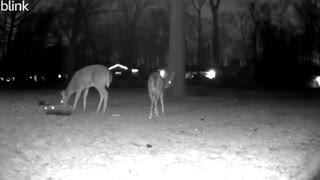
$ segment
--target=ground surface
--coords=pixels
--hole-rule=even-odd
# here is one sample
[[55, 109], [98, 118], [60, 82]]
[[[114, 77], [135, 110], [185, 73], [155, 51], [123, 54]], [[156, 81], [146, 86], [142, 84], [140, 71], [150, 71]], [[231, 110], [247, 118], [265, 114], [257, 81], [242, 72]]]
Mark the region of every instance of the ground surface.
[[194, 93], [182, 100], [177, 101], [169, 98], [165, 99], [166, 114], [156, 119], [148, 120], [149, 100], [145, 89], [112, 89], [110, 93], [107, 112], [103, 115], [95, 112], [99, 98], [94, 90], [90, 90], [87, 105], [87, 111], [82, 112], [82, 98], [79, 102], [78, 108], [72, 115], [67, 117], [46, 115], [42, 107], [37, 104], [39, 100], [55, 103], [59, 98], [58, 92], [46, 90], [28, 91], [0, 90], [0, 180], [77, 180], [88, 179], [92, 180], [113, 179], [209, 179], [236, 180], [243, 179], [274, 180], [309, 179], [315, 168], [319, 167], [320, 151], [320, 100], [318, 96], [308, 95], [304, 98], [293, 93], [280, 93], [227, 89], [208, 89], [200, 93]]

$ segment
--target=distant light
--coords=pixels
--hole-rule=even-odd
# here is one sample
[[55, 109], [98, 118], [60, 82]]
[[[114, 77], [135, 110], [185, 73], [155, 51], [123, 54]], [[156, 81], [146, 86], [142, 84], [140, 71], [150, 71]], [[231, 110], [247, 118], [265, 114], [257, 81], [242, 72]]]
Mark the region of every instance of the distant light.
[[211, 70], [207, 71], [205, 75], [206, 77], [210, 79], [214, 79], [216, 77], [216, 73], [212, 68]]
[[15, 81], [15, 77], [12, 77], [12, 80]]
[[37, 82], [38, 78], [37, 80], [37, 75], [34, 75], [34, 81]]
[[314, 80], [318, 83], [318, 86], [320, 86], [320, 76], [316, 76]]
[[29, 79], [32, 79], [32, 76], [30, 76]]
[[114, 69], [118, 67], [122, 69], [126, 70], [129, 68], [120, 64], [116, 64], [108, 68], [110, 70]]
[[320, 88], [320, 76], [314, 76], [312, 80], [310, 82], [310, 87], [315, 88]]
[[0, 80], [3, 81], [4, 81], [4, 78], [2, 77], [0, 77]]
[[116, 71], [115, 74], [117, 75], [121, 75], [123, 73], [119, 71]]
[[140, 71], [137, 69], [131, 69], [132, 73], [138, 73]]
[[[7, 77], [5, 81], [8, 82], [15, 81], [15, 77]], [[4, 80], [4, 79], [3, 78], [3, 80]]]
[[187, 72], [185, 76], [186, 79], [191, 79], [195, 76], [193, 75], [197, 73], [193, 72]]
[[61, 74], [58, 74], [58, 78], [60, 79], [62, 77]]

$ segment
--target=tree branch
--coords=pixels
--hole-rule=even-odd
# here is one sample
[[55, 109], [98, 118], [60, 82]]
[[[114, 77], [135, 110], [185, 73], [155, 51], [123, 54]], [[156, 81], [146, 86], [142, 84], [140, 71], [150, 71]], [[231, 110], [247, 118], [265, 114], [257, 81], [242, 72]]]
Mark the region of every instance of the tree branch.
[[22, 18], [27, 14], [33, 10], [39, 3], [41, 0], [37, 0], [32, 6], [29, 10], [30, 11], [26, 11], [24, 12], [16, 18], [16, 21], [18, 21]]

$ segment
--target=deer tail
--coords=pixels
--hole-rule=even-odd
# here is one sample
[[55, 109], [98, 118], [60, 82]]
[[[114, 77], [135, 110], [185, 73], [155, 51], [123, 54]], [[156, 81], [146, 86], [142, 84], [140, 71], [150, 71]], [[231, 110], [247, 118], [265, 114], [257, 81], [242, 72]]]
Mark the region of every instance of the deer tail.
[[109, 70], [108, 73], [109, 71], [108, 76], [108, 80], [106, 85], [108, 89], [112, 81], [113, 77], [111, 72]]

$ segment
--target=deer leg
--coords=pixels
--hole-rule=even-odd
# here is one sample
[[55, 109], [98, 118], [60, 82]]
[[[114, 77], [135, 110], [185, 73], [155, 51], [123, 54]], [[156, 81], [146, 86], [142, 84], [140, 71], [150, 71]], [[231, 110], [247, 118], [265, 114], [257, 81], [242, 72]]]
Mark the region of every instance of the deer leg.
[[152, 115], [154, 102], [154, 98], [151, 96], [150, 95], [151, 107], [150, 105], [150, 110], [149, 119], [152, 119]]
[[158, 108], [159, 97], [158, 95], [155, 99], [155, 114], [158, 118], [159, 115]]
[[104, 98], [104, 103], [103, 112], [102, 113], [104, 114], [106, 110], [107, 106], [108, 97], [108, 93], [109, 92], [105, 91]]
[[102, 93], [99, 92], [100, 98], [99, 103], [97, 108], [97, 112], [98, 112], [101, 106], [102, 102], [104, 98], [102, 94]]
[[160, 96], [160, 101], [162, 109], [162, 114], [164, 114], [164, 110], [163, 97], [163, 91]]
[[82, 92], [82, 89], [78, 89], [76, 92], [75, 101], [74, 100], [73, 111], [77, 108], [76, 107], [77, 103], [80, 96]]
[[88, 88], [84, 90], [83, 97], [83, 111], [85, 111], [86, 107], [86, 99], [88, 94], [89, 88]]

